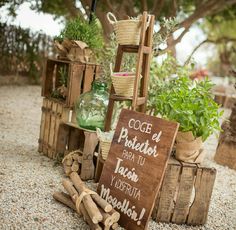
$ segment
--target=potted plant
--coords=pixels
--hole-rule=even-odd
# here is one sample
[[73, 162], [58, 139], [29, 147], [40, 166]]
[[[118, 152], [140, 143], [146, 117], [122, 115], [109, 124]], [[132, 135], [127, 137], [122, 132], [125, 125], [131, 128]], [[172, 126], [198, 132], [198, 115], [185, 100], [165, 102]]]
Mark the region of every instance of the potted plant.
[[89, 57], [91, 56], [91, 51], [96, 54], [103, 46], [103, 40], [101, 28], [99, 26], [96, 19], [93, 19], [90, 24], [86, 21], [81, 19], [79, 17], [72, 20], [66, 21], [65, 28], [61, 31], [60, 35], [54, 38], [56, 48], [58, 51], [61, 57], [67, 58], [73, 61], [89, 61]]
[[185, 162], [200, 163], [203, 159], [204, 153], [202, 145], [205, 140], [213, 133], [220, 130], [219, 119], [223, 112], [219, 112], [219, 106], [213, 99], [213, 95], [210, 93], [213, 85], [207, 78], [201, 81], [193, 81], [186, 76], [182, 76], [167, 80], [160, 80], [157, 84], [156, 95], [152, 99], [155, 106], [154, 115], [160, 115], [164, 118], [178, 122], [180, 125], [178, 134], [176, 140], [176, 158]]

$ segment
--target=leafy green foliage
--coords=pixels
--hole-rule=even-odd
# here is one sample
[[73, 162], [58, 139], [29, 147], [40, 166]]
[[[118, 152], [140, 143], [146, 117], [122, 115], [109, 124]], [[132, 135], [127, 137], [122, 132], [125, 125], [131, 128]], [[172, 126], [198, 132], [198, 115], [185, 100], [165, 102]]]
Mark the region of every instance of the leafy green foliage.
[[87, 43], [90, 48], [94, 50], [100, 50], [103, 46], [103, 42], [102, 31], [97, 22], [98, 21], [94, 19], [90, 24], [87, 22], [83, 20], [78, 17], [78, 18], [71, 20], [67, 21], [65, 27], [61, 32], [59, 36], [54, 39], [61, 41], [66, 38], [70, 40], [79, 40], [84, 42]]
[[150, 71], [150, 77], [149, 88], [148, 92], [149, 96], [148, 100], [147, 105], [148, 110], [155, 110], [156, 106], [155, 101], [157, 90], [160, 80], [164, 80], [176, 75], [179, 76], [189, 76], [189, 73], [193, 68], [194, 67], [193, 63], [189, 64], [190, 65], [181, 66], [173, 56], [169, 53], [168, 52], [166, 59], [164, 59], [162, 63], [158, 63], [154, 58], [152, 61]]
[[[98, 63], [101, 65], [103, 78], [110, 86], [111, 83], [111, 77], [110, 64], [112, 64], [113, 68], [115, 63], [114, 63], [117, 49], [118, 45], [117, 40], [116, 42], [116, 37], [114, 33], [112, 33], [110, 37], [110, 42], [106, 44], [102, 50], [100, 52], [98, 56]], [[131, 72], [134, 67], [135, 69], [136, 65], [136, 59], [137, 55], [136, 54], [126, 53], [123, 58], [122, 62], [121, 69], [120, 71], [124, 71]]]
[[59, 80], [60, 84], [65, 86], [66, 88], [67, 86], [68, 73], [68, 69], [66, 65], [62, 66], [59, 68]]
[[185, 131], [183, 132], [191, 131], [195, 137], [202, 137], [203, 141], [210, 135], [215, 131], [220, 129], [219, 119], [223, 112], [219, 112], [219, 108], [218, 104], [214, 101], [211, 93], [211, 89], [213, 85], [208, 79], [203, 80], [198, 82], [192, 81], [186, 76], [181, 76], [168, 81], [158, 80], [158, 88], [156, 89], [155, 104], [156, 105], [154, 113], [156, 115], [160, 114], [164, 118], [169, 120], [176, 121], [180, 123], [180, 131]]

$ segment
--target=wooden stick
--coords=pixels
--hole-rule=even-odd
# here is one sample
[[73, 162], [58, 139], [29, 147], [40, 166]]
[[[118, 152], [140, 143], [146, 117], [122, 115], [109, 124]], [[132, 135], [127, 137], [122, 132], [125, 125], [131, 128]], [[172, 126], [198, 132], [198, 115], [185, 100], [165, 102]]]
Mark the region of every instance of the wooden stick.
[[67, 206], [76, 211], [76, 207], [71, 198], [68, 194], [61, 192], [54, 192], [53, 197], [56, 200]]
[[118, 221], [120, 218], [120, 213], [118, 212], [114, 209], [113, 208], [111, 212], [108, 213], [112, 216], [113, 220], [113, 223], [119, 222]]
[[72, 173], [73, 172], [77, 172], [79, 169], [79, 165], [78, 161], [73, 161], [71, 168]]
[[[86, 195], [85, 197], [84, 195], [83, 201], [82, 201], [89, 215], [93, 222], [93, 223], [97, 224], [97, 223], [102, 221], [103, 217], [98, 208], [92, 199], [90, 195]], [[77, 173], [73, 172], [70, 175], [70, 177], [76, 189], [78, 190], [80, 194], [83, 192], [85, 187], [84, 184]]]
[[[77, 212], [76, 207], [71, 198], [69, 195], [63, 192], [55, 192], [53, 195], [54, 199], [55, 199], [60, 202], [71, 208]], [[98, 224], [94, 224], [91, 220], [83, 204], [81, 204], [80, 207], [80, 211], [83, 216], [83, 217], [90, 227], [90, 229], [95, 230], [102, 230], [102, 229]]]
[[113, 230], [117, 229], [119, 225], [118, 225], [117, 221], [116, 223], [113, 223], [111, 227]]
[[88, 213], [83, 204], [82, 202], [80, 205], [80, 210], [85, 220], [88, 224], [89, 225], [91, 230], [102, 230], [102, 228], [98, 225], [100, 224], [97, 224], [93, 223], [93, 222], [90, 217]]
[[67, 157], [69, 158], [66, 158], [64, 162], [66, 166], [71, 166], [73, 162], [72, 157]]
[[107, 201], [102, 198], [97, 194], [92, 194], [91, 196], [96, 203], [106, 212], [108, 212], [112, 211], [112, 207]]
[[68, 166], [64, 164], [63, 163], [64, 169], [64, 171], [67, 176], [70, 176], [68, 175], [72, 172], [71, 167], [72, 166]]
[[74, 187], [73, 185], [69, 180], [65, 179], [62, 181], [63, 188], [64, 187], [71, 197], [74, 203], [75, 203], [79, 195], [77, 191]]
[[101, 222], [103, 223], [105, 227], [110, 227], [114, 222], [113, 221], [113, 217], [107, 213], [105, 212], [104, 212], [101, 208], [100, 211], [103, 217], [103, 220]]

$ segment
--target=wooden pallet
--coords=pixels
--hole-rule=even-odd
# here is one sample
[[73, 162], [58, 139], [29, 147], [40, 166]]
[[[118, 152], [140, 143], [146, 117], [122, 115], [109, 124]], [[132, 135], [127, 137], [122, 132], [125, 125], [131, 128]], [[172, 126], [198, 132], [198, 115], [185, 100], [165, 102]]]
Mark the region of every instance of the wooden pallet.
[[97, 149], [98, 143], [98, 139], [96, 133], [96, 132], [88, 130], [83, 129], [78, 127], [77, 124], [69, 122], [65, 122], [67, 123], [61, 123], [59, 129], [56, 148], [56, 152], [65, 156], [67, 154], [75, 150], [79, 150], [82, 154], [81, 162], [80, 167], [80, 176], [83, 180], [87, 180], [95, 178], [94, 177], [95, 168], [93, 160], [94, 156], [94, 153]]
[[207, 219], [209, 206], [213, 188], [216, 175], [216, 170], [213, 168], [207, 168], [197, 164], [191, 164], [183, 163], [178, 161], [171, 157], [164, 177], [163, 182], [154, 207], [153, 214], [153, 219], [158, 222], [170, 222], [180, 224], [197, 225], [201, 225], [206, 223]]
[[47, 156], [54, 159], [57, 157], [56, 150], [57, 137], [60, 123], [63, 121], [65, 122], [68, 121], [69, 113], [69, 109], [65, 107], [63, 103], [52, 100], [45, 98], [43, 100], [42, 110], [41, 121], [40, 129], [39, 142], [38, 151], [43, 153]]
[[89, 91], [91, 88], [91, 84], [96, 77], [99, 73], [99, 66], [95, 64], [83, 64], [79, 62], [75, 62], [63, 60], [53, 59], [47, 59], [44, 72], [42, 90], [41, 95], [48, 98], [52, 99], [51, 95], [54, 89], [60, 87], [59, 72], [61, 67], [66, 68], [68, 72], [67, 87], [67, 91], [65, 100], [60, 99], [64, 105], [72, 108], [76, 100], [80, 94]]

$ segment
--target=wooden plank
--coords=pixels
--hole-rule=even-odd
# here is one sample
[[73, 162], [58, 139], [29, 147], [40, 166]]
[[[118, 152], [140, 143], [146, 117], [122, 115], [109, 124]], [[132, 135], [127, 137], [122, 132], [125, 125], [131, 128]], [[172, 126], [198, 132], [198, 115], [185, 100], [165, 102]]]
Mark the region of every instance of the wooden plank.
[[47, 100], [47, 103], [45, 117], [45, 128], [44, 135], [43, 144], [44, 142], [43, 147], [43, 152], [46, 156], [48, 153], [48, 141], [49, 139], [50, 127], [51, 113], [50, 113], [52, 105], [52, 101], [51, 100]]
[[191, 198], [193, 190], [194, 180], [195, 182], [196, 167], [183, 167], [182, 170], [180, 180], [179, 188], [177, 196], [176, 203], [173, 214], [172, 218], [172, 222], [177, 223], [184, 223], [186, 222], [190, 206]]
[[[146, 110], [146, 106], [148, 94], [148, 90], [149, 78], [150, 69], [151, 55], [152, 57], [151, 51], [150, 53], [144, 54], [143, 55], [142, 71], [141, 73], [143, 77], [141, 78], [140, 91], [140, 95], [141, 97], [145, 97], [145, 101], [144, 102], [140, 107], [139, 111], [141, 112], [145, 112]], [[155, 20], [154, 16], [152, 16], [151, 15], [150, 24], [146, 32], [145, 43], [146, 46], [152, 48], [153, 38], [153, 31]], [[145, 50], [142, 51], [145, 53]]]
[[41, 96], [46, 97], [50, 96], [52, 88], [53, 82], [53, 75], [55, 63], [51, 60], [49, 58], [46, 62], [46, 64], [45, 71], [43, 76], [42, 87]]
[[55, 122], [54, 133], [53, 146], [52, 150], [53, 148], [53, 159], [55, 159], [56, 158], [58, 153], [62, 153], [60, 152], [58, 152], [57, 149], [58, 137], [59, 131], [59, 127], [62, 121], [63, 105], [60, 103], [57, 104], [57, 105], [55, 117]]
[[43, 100], [42, 107], [41, 122], [40, 126], [40, 130], [39, 141], [38, 152], [42, 152], [43, 150], [44, 138], [45, 124], [46, 112], [47, 100], [45, 97]]
[[84, 93], [91, 90], [92, 83], [95, 77], [96, 65], [94, 65], [86, 64], [85, 69], [83, 83], [83, 90], [82, 92]]
[[109, 153], [105, 163], [99, 183], [98, 190], [102, 198], [106, 199], [121, 215], [119, 224], [127, 230], [136, 230], [147, 229], [148, 222], [152, 212], [158, 192], [160, 188], [169, 157], [178, 129], [178, 124], [174, 122], [170, 122], [162, 119], [125, 109], [123, 109], [120, 115], [118, 124], [116, 128]]
[[[222, 165], [227, 166], [232, 169], [236, 170], [236, 143], [234, 140], [227, 140], [227, 138], [230, 138], [231, 134], [232, 133], [226, 133], [229, 135], [222, 136], [221, 140], [218, 145], [214, 159], [218, 164]], [[233, 139], [233, 137], [231, 138]]]
[[[79, 144], [79, 137], [81, 133], [80, 130], [73, 128], [71, 129], [70, 130], [70, 131], [68, 143], [68, 150], [71, 151], [79, 149], [80, 145]], [[82, 134], [83, 136], [83, 133]]]
[[54, 142], [54, 138], [57, 133], [55, 131], [56, 123], [56, 119], [57, 107], [58, 103], [54, 102], [52, 102], [52, 109], [50, 115], [51, 113], [50, 128], [48, 144], [48, 154], [49, 158], [53, 158], [55, 150], [55, 148], [53, 149], [54, 145], [53, 147]]
[[207, 219], [210, 201], [212, 193], [216, 175], [216, 170], [213, 168], [201, 168], [197, 170], [197, 173], [195, 185], [195, 198], [193, 203], [189, 211], [189, 215], [187, 220], [187, 224], [192, 225], [194, 225], [205, 224]]
[[95, 149], [98, 143], [98, 139], [96, 133], [92, 132], [84, 131], [85, 139], [83, 153], [83, 158], [82, 162], [81, 173], [80, 177], [84, 180], [93, 179], [95, 170], [95, 167], [93, 163], [93, 155], [95, 151]]
[[178, 181], [180, 174], [181, 170], [181, 166], [173, 165], [169, 164], [165, 173], [160, 193], [159, 203], [157, 207], [157, 212], [156, 219], [157, 221], [166, 222], [170, 222], [174, 208], [175, 204], [174, 198], [177, 191], [178, 185]]
[[100, 152], [97, 157], [96, 168], [95, 172], [95, 176], [94, 181], [97, 183], [99, 180], [103, 169], [104, 161], [102, 158]]
[[67, 143], [68, 142], [69, 130], [68, 126], [65, 125], [61, 123], [58, 128], [58, 134], [56, 140], [56, 153], [59, 154], [65, 154]]
[[81, 87], [83, 78], [84, 70], [84, 65], [80, 65], [73, 63], [71, 63], [68, 70], [69, 76], [67, 85], [68, 87], [68, 96], [66, 100], [66, 105], [71, 108], [73, 107], [76, 100], [79, 96], [81, 93]]

